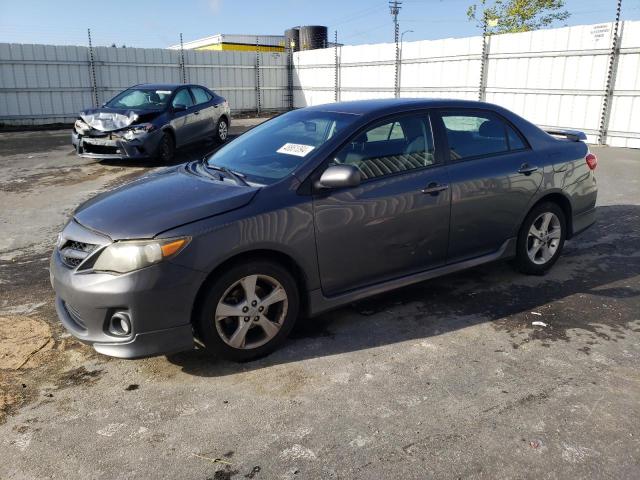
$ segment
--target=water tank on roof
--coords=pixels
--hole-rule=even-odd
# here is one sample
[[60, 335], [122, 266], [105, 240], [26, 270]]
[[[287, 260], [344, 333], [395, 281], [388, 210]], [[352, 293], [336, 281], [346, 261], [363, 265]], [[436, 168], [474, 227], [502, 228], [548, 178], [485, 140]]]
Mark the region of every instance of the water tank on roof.
[[289, 48], [291, 47], [294, 52], [300, 50], [300, 31], [299, 27], [293, 27], [285, 31], [285, 48]]
[[300, 50], [311, 50], [328, 47], [327, 26], [301, 26], [299, 29]]

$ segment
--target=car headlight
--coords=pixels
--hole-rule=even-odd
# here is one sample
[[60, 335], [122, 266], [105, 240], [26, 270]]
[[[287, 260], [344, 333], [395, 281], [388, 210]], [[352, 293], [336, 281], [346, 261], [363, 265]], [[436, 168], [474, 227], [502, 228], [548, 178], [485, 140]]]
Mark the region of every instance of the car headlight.
[[186, 237], [177, 239], [159, 240], [131, 241], [119, 241], [112, 244], [105, 248], [100, 254], [93, 266], [94, 271], [121, 273], [125, 273], [140, 269], [157, 263], [180, 252], [189, 242], [190, 238]]
[[141, 124], [133, 126], [124, 133], [124, 138], [128, 140], [132, 140], [136, 137], [149, 132], [153, 131], [156, 127], [152, 124], [148, 123], [143, 123], [145, 124]]
[[74, 128], [77, 133], [83, 134], [87, 131], [90, 130], [90, 126], [87, 123], [80, 119], [77, 119], [74, 124]]

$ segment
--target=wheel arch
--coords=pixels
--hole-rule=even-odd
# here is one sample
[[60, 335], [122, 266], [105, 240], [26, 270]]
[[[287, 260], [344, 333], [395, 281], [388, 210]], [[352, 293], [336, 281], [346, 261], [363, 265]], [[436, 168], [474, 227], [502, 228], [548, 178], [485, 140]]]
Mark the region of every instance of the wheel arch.
[[552, 202], [558, 205], [562, 209], [565, 216], [567, 230], [566, 237], [569, 240], [573, 235], [573, 210], [571, 202], [567, 196], [560, 191], [556, 191], [552, 192], [546, 193], [534, 202], [528, 210], [522, 221], [524, 222], [524, 220], [533, 209], [540, 204], [546, 202]]
[[248, 262], [256, 260], [267, 260], [275, 262], [287, 269], [293, 276], [299, 289], [300, 315], [305, 316], [309, 313], [308, 282], [305, 272], [295, 259], [289, 255], [278, 250], [264, 249], [257, 249], [248, 251], [241, 252], [226, 259], [212, 270], [207, 276], [200, 286], [196, 295], [191, 314], [192, 324], [202, 304], [207, 291], [215, 280], [219, 272], [223, 271], [236, 264]]
[[167, 133], [172, 136], [174, 143], [175, 146], [176, 144], [176, 135], [174, 129], [170, 126], [166, 125], [168, 126], [163, 127], [162, 130], [163, 133]]

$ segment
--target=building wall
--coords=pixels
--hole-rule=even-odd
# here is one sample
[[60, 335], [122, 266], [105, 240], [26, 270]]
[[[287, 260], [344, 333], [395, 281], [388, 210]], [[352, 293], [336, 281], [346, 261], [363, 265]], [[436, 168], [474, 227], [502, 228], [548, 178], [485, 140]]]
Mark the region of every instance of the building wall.
[[283, 46], [261, 45], [256, 45], [233, 43], [220, 43], [216, 44], [207, 45], [195, 48], [196, 51], [232, 51], [255, 52], [257, 51], [262, 52], [284, 52], [285, 48]]

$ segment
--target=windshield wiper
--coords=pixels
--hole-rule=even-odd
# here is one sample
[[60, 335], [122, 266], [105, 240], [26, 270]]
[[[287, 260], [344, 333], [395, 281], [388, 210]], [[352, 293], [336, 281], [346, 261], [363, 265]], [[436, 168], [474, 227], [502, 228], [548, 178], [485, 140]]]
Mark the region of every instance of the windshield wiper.
[[209, 164], [205, 162], [204, 163], [207, 168], [222, 172], [236, 181], [236, 183], [241, 184], [245, 186], [250, 186], [250, 184], [245, 180], [244, 176], [239, 173], [229, 169], [227, 167]]

